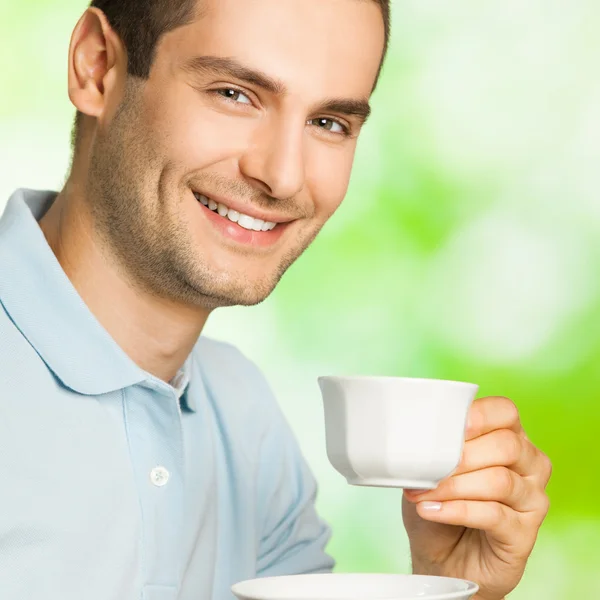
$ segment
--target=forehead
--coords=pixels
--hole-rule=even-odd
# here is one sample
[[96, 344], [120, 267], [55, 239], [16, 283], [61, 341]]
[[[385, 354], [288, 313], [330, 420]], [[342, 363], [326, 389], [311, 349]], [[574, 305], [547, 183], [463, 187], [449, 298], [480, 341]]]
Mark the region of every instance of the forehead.
[[382, 56], [384, 41], [384, 27], [380, 6], [373, 0], [200, 0], [200, 14], [193, 23], [175, 30], [163, 38], [157, 58], [175, 65], [182, 64], [192, 56], [207, 55], [235, 58], [249, 67], [259, 69], [267, 74], [282, 80], [291, 94], [346, 96], [350, 95], [366, 97], [370, 94]]

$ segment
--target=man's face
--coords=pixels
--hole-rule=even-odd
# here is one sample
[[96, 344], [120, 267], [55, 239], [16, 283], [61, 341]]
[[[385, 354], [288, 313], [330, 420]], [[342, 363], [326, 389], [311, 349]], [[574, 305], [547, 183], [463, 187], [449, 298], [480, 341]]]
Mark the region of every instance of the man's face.
[[368, 0], [201, 0], [202, 14], [191, 24], [168, 33], [161, 40], [148, 82], [130, 81], [125, 99], [113, 116], [99, 123], [93, 145], [88, 189], [99, 233], [138, 283], [159, 296], [210, 308], [235, 304], [256, 304], [268, 296], [290, 264], [303, 252], [342, 201], [347, 189], [364, 105], [373, 88], [383, 49], [384, 27], [379, 5]]

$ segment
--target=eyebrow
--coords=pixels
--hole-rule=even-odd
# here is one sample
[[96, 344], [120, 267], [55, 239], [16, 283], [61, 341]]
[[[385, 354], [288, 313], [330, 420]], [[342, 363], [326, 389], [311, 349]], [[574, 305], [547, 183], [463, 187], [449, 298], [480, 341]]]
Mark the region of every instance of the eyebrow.
[[[184, 61], [183, 70], [193, 74], [223, 74], [252, 85], [259, 87], [273, 95], [282, 97], [288, 94], [288, 90], [283, 82], [260, 71], [246, 66], [231, 57], [205, 56], [196, 56]], [[330, 98], [321, 102], [317, 108], [317, 112], [326, 111], [357, 117], [363, 125], [371, 113], [371, 108], [367, 99]]]

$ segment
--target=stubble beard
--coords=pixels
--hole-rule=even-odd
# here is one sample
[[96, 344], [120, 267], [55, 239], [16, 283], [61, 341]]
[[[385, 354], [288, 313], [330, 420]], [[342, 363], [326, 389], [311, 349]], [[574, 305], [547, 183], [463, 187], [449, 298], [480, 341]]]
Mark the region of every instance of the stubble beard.
[[[174, 198], [164, 184], [163, 176], [169, 169], [153, 151], [153, 144], [145, 138], [143, 126], [134, 126], [140, 120], [135, 103], [126, 99], [116, 115], [109, 131], [104, 137], [97, 137], [92, 151], [88, 184], [86, 192], [95, 229], [103, 254], [114, 265], [129, 284], [138, 291], [182, 304], [212, 310], [219, 307], [238, 305], [249, 306], [259, 304], [269, 296], [287, 270], [312, 242], [320, 229], [315, 230], [284, 256], [275, 272], [253, 282], [242, 273], [233, 278], [230, 274], [214, 272], [199, 255], [198, 248], [193, 245], [185, 224], [170, 211], [185, 200], [185, 189], [179, 198]], [[149, 181], [147, 173], [159, 173], [157, 181]]]

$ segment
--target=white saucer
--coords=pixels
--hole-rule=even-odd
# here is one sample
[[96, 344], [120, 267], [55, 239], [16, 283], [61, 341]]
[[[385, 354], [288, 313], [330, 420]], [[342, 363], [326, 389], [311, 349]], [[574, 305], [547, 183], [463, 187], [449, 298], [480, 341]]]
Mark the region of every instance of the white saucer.
[[474, 583], [460, 579], [415, 575], [371, 574], [316, 574], [310, 575], [285, 576], [250, 580], [239, 583], [232, 587], [232, 592], [240, 600], [469, 600], [480, 588]]

